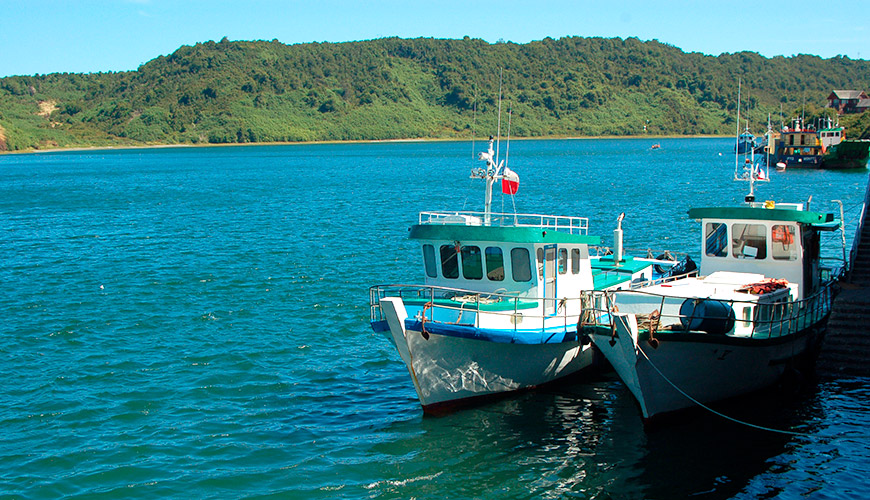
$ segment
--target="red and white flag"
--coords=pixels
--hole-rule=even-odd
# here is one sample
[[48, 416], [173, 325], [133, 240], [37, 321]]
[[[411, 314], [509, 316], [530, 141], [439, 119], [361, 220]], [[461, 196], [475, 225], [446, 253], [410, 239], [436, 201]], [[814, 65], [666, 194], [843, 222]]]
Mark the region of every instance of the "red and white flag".
[[517, 193], [518, 189], [519, 181], [519, 177], [516, 173], [505, 167], [503, 173], [502, 186], [502, 190], [504, 194], [508, 194], [512, 195]]

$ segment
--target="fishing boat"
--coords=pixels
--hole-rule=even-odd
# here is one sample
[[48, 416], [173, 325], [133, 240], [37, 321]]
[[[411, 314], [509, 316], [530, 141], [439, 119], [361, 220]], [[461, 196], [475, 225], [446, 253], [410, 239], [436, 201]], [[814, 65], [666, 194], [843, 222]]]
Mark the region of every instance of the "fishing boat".
[[747, 124], [744, 132], [738, 135], [736, 144], [735, 145], [735, 152], [738, 154], [743, 154], [751, 150], [755, 150], [758, 145], [756, 137], [750, 132]]
[[479, 155], [486, 167], [473, 169], [471, 177], [485, 181], [483, 212], [449, 211], [422, 212], [410, 231], [410, 238], [417, 243], [424, 281], [418, 285], [379, 285], [370, 288], [371, 328], [388, 336], [406, 365], [425, 413], [437, 413], [459, 405], [510, 392], [536, 387], [592, 367], [595, 355], [590, 343], [577, 333], [579, 319], [589, 308], [581, 296], [584, 291], [609, 291], [627, 287], [673, 271], [675, 262], [664, 259], [636, 259], [623, 255], [621, 217], [615, 231], [615, 252], [599, 256], [590, 250], [600, 243], [602, 238], [588, 234], [588, 219], [583, 217], [495, 212], [491, 210], [493, 185], [501, 181], [503, 195], [516, 196], [519, 178], [498, 156], [490, 137], [488, 150]]
[[814, 127], [804, 125], [801, 118], [794, 118], [792, 126], [783, 128], [776, 146], [776, 163], [783, 163], [786, 168], [798, 167], [807, 168], [821, 168], [824, 148], [818, 132]]
[[744, 206], [692, 208], [687, 215], [701, 223], [701, 258], [699, 274], [628, 290], [590, 292], [586, 302], [594, 304], [595, 313], [584, 316], [580, 331], [590, 336], [637, 400], [645, 419], [753, 392], [774, 384], [787, 370], [813, 361], [828, 321], [838, 273], [837, 267], [821, 264], [820, 234], [843, 229], [834, 214], [811, 211], [802, 203], [755, 202], [754, 184], [759, 178], [751, 174], [734, 176], [750, 183]]
[[868, 163], [868, 156], [870, 156], [870, 140], [844, 140], [828, 148], [825, 153], [822, 159], [821, 167], [827, 169], [857, 169], [866, 168]]
[[581, 331], [590, 336], [638, 401], [644, 419], [741, 395], [773, 385], [788, 369], [812, 358], [825, 330], [834, 292], [834, 273], [819, 264], [819, 232], [838, 229], [839, 223], [830, 214], [807, 211], [799, 204], [779, 204], [751, 203], [744, 207], [719, 207], [690, 209], [688, 217], [702, 221], [700, 275], [632, 290], [596, 293], [597, 313]]

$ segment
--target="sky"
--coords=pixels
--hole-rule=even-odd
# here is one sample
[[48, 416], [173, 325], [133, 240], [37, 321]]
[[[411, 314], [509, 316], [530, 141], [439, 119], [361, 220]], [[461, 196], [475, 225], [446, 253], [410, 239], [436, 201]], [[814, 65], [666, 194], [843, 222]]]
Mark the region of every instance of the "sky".
[[426, 37], [458, 39], [467, 36], [494, 43], [501, 40], [519, 43], [570, 36], [655, 39], [687, 51], [714, 55], [751, 50], [767, 57], [812, 54], [826, 58], [842, 55], [855, 59], [870, 59], [870, 17], [866, 13], [866, 0], [827, 2], [800, 0], [737, 1], [533, 0], [399, 0], [0, 0], [0, 77], [64, 72], [83, 73], [133, 70], [157, 56], [170, 54], [181, 46], [212, 40], [276, 40], [288, 44], [315, 42], [344, 42], [395, 36], [405, 38]]

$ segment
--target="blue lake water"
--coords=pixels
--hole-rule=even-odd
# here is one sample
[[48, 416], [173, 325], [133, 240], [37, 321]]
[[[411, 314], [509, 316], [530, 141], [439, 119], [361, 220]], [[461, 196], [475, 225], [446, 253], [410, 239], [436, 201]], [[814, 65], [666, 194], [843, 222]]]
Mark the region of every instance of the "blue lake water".
[[[420, 210], [482, 209], [482, 186], [468, 177], [485, 142], [428, 142], [92, 151], [0, 156], [0, 403], [0, 498], [683, 498], [863, 498], [870, 486], [870, 433], [864, 426], [870, 395], [866, 379], [822, 381], [797, 391], [776, 391], [723, 406], [721, 410], [752, 423], [802, 433], [791, 436], [750, 429], [700, 412], [644, 429], [636, 404], [614, 374], [600, 374], [440, 417], [423, 417], [406, 369], [388, 341], [370, 331], [367, 288], [374, 284], [419, 282], [418, 250], [406, 237]], [[667, 139], [660, 150], [650, 150], [651, 140], [512, 141], [509, 164], [522, 178], [516, 199], [495, 198], [494, 210], [584, 216], [608, 246], [620, 211], [628, 248], [687, 251], [697, 258], [698, 226], [685, 215], [689, 207], [741, 202], [748, 186], [733, 181], [733, 139]], [[867, 171], [771, 171], [772, 182], [758, 185], [758, 200], [811, 201], [813, 209], [833, 211], [832, 199], [844, 202], [849, 245], [865, 195]]]

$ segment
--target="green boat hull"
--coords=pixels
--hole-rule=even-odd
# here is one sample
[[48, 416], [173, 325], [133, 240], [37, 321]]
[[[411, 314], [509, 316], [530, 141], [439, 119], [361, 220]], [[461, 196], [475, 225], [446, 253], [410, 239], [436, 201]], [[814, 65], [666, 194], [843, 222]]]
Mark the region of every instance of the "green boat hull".
[[848, 140], [831, 147], [822, 158], [821, 168], [830, 169], [853, 169], [866, 168], [870, 151], [870, 141], [866, 140]]

